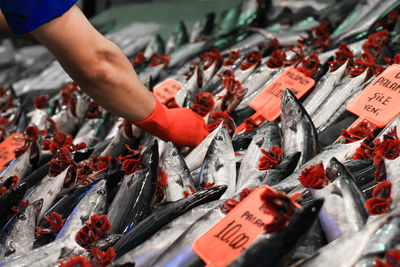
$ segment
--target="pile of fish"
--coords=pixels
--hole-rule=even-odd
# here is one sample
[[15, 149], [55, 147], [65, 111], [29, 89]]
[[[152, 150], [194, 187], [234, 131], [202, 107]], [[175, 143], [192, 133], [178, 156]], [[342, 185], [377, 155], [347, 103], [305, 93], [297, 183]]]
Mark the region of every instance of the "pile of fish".
[[[337, 1], [328, 5], [312, 1], [284, 1], [288, 6], [269, 0], [243, 0], [241, 4], [217, 16], [213, 12], [198, 21], [189, 32], [181, 21], [166, 42], [158, 35], [154, 35], [157, 25], [138, 25], [107, 36], [120, 46], [134, 66], [141, 80], [151, 90], [169, 77], [183, 84], [176, 95], [162, 102], [169, 108], [186, 107], [203, 116], [211, 132], [196, 148], [180, 147], [143, 132], [128, 121], [116, 116], [99, 106], [74, 83], [46, 53], [26, 61], [7, 58], [0, 71], [4, 87], [0, 89], [0, 140], [18, 144], [10, 151], [1, 146], [0, 160], [13, 158], [3, 166], [0, 176], [0, 223], [1, 231], [0, 266], [205, 266], [204, 262], [192, 249], [193, 243], [261, 185], [269, 186], [262, 197], [266, 211], [273, 219], [265, 228], [263, 233], [232, 262], [231, 266], [400, 266], [400, 198], [400, 138], [400, 115], [382, 130], [346, 111], [346, 105], [391, 64], [400, 64], [400, 18], [400, 3], [393, 0], [365, 1]], [[275, 93], [281, 98], [280, 118], [271, 122], [260, 118], [248, 104], [289, 67], [315, 80], [315, 86], [299, 100], [295, 92], [285, 88]], [[16, 55], [21, 55], [24, 48], [14, 48]]]

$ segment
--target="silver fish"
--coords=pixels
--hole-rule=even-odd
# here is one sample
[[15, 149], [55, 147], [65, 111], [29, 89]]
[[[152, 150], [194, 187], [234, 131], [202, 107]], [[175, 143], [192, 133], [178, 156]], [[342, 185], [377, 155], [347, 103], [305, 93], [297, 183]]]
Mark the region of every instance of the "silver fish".
[[186, 213], [173, 220], [145, 242], [116, 260], [115, 265], [135, 262], [135, 266], [150, 266], [152, 261], [164, 250], [168, 248], [179, 236], [197, 220], [211, 210], [223, 203], [223, 200], [215, 200], [217, 201], [210, 202], [194, 208]]
[[343, 162], [348, 159], [352, 158], [353, 155], [358, 147], [360, 147], [361, 140], [359, 141], [347, 144], [337, 144], [329, 146], [325, 148], [318, 154], [295, 171], [289, 176], [276, 185], [272, 186], [275, 190], [283, 191], [288, 192], [292, 190], [296, 187], [301, 185], [298, 179], [300, 177], [301, 173], [305, 168], [309, 168], [311, 165], [316, 164], [322, 162], [326, 167], [332, 157], [335, 157], [338, 161]]
[[44, 199], [43, 200], [42, 208], [40, 214], [40, 219], [44, 213], [49, 209], [60, 192], [63, 186], [64, 181], [69, 172], [71, 172], [71, 165], [62, 172], [56, 176], [47, 175], [44, 179], [41, 180], [39, 184], [35, 186], [33, 190], [28, 193], [26, 199], [31, 203], [40, 199]]
[[303, 103], [303, 105], [306, 110], [311, 117], [316, 111], [323, 102], [331, 93], [339, 82], [343, 76], [347, 67], [348, 61], [345, 62], [340, 68], [332, 72], [330, 72], [324, 75], [308, 97], [307, 97]]
[[54, 121], [61, 132], [67, 134], [72, 135], [76, 132], [83, 122], [88, 108], [90, 103], [90, 97], [86, 95], [79, 94], [75, 92], [72, 95], [75, 102], [75, 111], [76, 117], [71, 110], [71, 106], [66, 107], [56, 114], [51, 117]]
[[341, 85], [337, 87], [329, 97], [325, 101], [320, 107], [317, 112], [313, 113], [312, 119], [317, 130], [322, 131], [321, 129], [326, 127], [328, 119], [334, 116], [338, 109], [343, 106], [346, 101], [349, 97], [354, 97], [355, 94], [365, 81], [367, 73], [367, 71], [365, 71], [358, 76], [353, 78], [345, 77], [342, 81]]
[[361, 230], [347, 233], [318, 250], [312, 255], [295, 263], [290, 267], [296, 267], [300, 266], [307, 267], [321, 266], [322, 261], [326, 266], [339, 267], [349, 267], [354, 265], [363, 252], [372, 236], [381, 226], [391, 219], [400, 216], [399, 210], [380, 216], [371, 218]]
[[2, 239], [0, 249], [0, 260], [6, 257], [15, 256], [29, 251], [32, 249], [35, 239], [35, 231], [39, 216], [42, 206], [42, 200], [37, 200], [26, 207], [15, 215], [7, 224], [2, 230]]
[[327, 169], [335, 169], [337, 178], [327, 186], [320, 190], [310, 189], [309, 190], [314, 198], [323, 198], [325, 201], [323, 206], [319, 215], [321, 223], [326, 235], [328, 242], [336, 239], [346, 233], [360, 230], [364, 225], [368, 218], [368, 214], [364, 206], [366, 200], [361, 190], [357, 187], [351, 174], [341, 163], [334, 158], [332, 158]]
[[175, 96], [176, 101], [179, 106], [183, 106], [185, 98], [189, 94], [195, 95], [198, 91], [200, 86], [199, 85], [199, 78], [202, 73], [199, 66], [196, 66], [193, 74], [177, 93]]
[[283, 93], [281, 107], [281, 126], [283, 138], [283, 148], [285, 154], [291, 154], [298, 151], [302, 153], [299, 161], [298, 166], [302, 165], [306, 162], [311, 159], [317, 154], [318, 146], [318, 137], [312, 120], [296, 97], [288, 88]]
[[400, 157], [397, 157], [397, 158], [393, 160], [389, 160], [385, 158], [384, 159], [384, 165], [386, 172], [386, 180], [390, 181], [392, 183], [391, 194], [391, 206], [396, 208], [399, 204], [400, 198], [400, 181], [399, 177], [400, 163]]
[[276, 121], [272, 122], [267, 122], [262, 125], [257, 129], [257, 133], [253, 136], [252, 140], [249, 145], [243, 158], [240, 167], [237, 180], [237, 187], [240, 188], [245, 184], [250, 175], [260, 172], [265, 173], [265, 172], [259, 170], [258, 167], [260, 157], [264, 154], [260, 151], [263, 149], [269, 152], [273, 146], [281, 147], [282, 137], [280, 129]]
[[165, 190], [165, 201], [170, 202], [176, 201], [184, 197], [185, 190], [188, 193], [193, 193], [192, 190], [196, 190], [196, 186], [191, 175], [189, 170], [182, 156], [172, 142], [168, 142], [168, 146], [161, 156], [160, 161], [161, 165], [160, 169], [166, 173], [167, 177], [167, 184]]
[[[185, 157], [185, 161], [188, 167], [191, 172], [201, 167], [202, 164], [206, 155], [208, 149], [211, 143], [216, 135], [220, 130], [223, 127], [221, 123], [217, 128], [213, 131], [195, 148]], [[199, 181], [199, 177], [193, 177], [195, 182], [197, 185], [199, 184], [198, 179]]]
[[208, 184], [221, 185], [227, 185], [228, 187], [222, 198], [224, 198], [232, 196], [236, 189], [236, 167], [235, 156], [231, 140], [226, 128], [222, 127], [215, 136], [209, 147], [203, 163], [202, 168], [200, 175], [200, 181], [203, 186]]
[[156, 257], [153, 262], [149, 262], [149, 266], [167, 266], [170, 264], [177, 266], [181, 266], [189, 259], [196, 255], [192, 250], [192, 245], [195, 240], [201, 236], [207, 231], [216, 223], [224, 217], [225, 217], [225, 213], [222, 212], [219, 205], [218, 205], [197, 220], [188, 228], [167, 248]]

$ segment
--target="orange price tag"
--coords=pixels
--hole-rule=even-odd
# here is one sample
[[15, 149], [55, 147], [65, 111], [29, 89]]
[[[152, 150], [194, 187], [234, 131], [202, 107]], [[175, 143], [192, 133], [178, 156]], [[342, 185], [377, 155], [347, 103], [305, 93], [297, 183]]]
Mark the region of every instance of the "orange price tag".
[[272, 216], [268, 215], [264, 213], [264, 208], [261, 197], [267, 186], [260, 186], [249, 195], [246, 199], [241, 202], [222, 219], [203, 235], [193, 243], [193, 249], [207, 264], [207, 266], [226, 266], [239, 256], [239, 254], [251, 244], [264, 230], [264, 225], [272, 220]]
[[296, 96], [297, 98], [301, 98], [304, 94], [314, 86], [315, 82], [312, 78], [306, 76], [302, 73], [294, 68], [295, 67], [290, 67], [276, 79], [271, 83], [259, 94], [249, 103], [249, 106], [254, 109], [257, 113], [261, 114], [266, 120], [271, 121], [277, 119], [280, 115], [280, 111], [281, 99], [283, 92], [286, 88], [290, 89]]
[[159, 101], [163, 104], [169, 99], [170, 99], [172, 96], [173, 98], [183, 85], [179, 82], [173, 79], [167, 79], [154, 87], [153, 92]]
[[15, 149], [16, 149], [23, 146], [25, 142], [21, 137], [23, 136], [22, 133], [16, 133], [8, 137], [2, 142], [0, 144], [0, 167], [2, 170], [5, 164], [6, 164], [15, 158], [15, 154], [14, 153]]
[[379, 127], [384, 127], [395, 117], [400, 114], [400, 65], [393, 64], [384, 71], [373, 81], [356, 97], [347, 105], [346, 109], [351, 112], [369, 121]]

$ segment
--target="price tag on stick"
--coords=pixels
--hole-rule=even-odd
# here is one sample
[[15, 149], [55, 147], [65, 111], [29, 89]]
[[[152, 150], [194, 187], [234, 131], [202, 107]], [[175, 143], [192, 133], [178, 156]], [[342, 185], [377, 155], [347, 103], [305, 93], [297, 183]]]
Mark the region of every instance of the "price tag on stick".
[[384, 127], [400, 113], [400, 65], [393, 64], [384, 71], [373, 81], [356, 97], [347, 105], [346, 109], [351, 112], [379, 127]]
[[167, 79], [154, 87], [153, 92], [159, 101], [163, 104], [170, 98], [175, 96], [178, 91], [180, 90], [183, 85], [179, 82], [173, 79]]
[[249, 106], [255, 110], [259, 114], [267, 120], [272, 121], [278, 118], [280, 115], [281, 98], [283, 93], [286, 88], [290, 89], [298, 99], [300, 98], [309, 90], [314, 86], [315, 82], [312, 78], [308, 77], [301, 72], [297, 70], [293, 67], [290, 67], [276, 79], [271, 83], [259, 94], [249, 103]]
[[201, 237], [194, 242], [193, 249], [207, 264], [207, 266], [226, 266], [239, 256], [239, 254], [253, 242], [257, 236], [264, 232], [264, 226], [272, 221], [273, 217], [264, 213], [264, 207], [261, 198], [262, 193], [266, 190], [267, 186], [261, 186], [252, 192], [246, 199], [241, 202], [222, 219]]

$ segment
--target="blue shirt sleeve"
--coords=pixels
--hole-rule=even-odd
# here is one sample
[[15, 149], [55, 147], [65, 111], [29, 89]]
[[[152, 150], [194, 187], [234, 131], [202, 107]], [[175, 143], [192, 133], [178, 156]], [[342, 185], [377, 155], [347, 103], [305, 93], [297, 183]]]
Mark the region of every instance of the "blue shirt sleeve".
[[15, 35], [20, 35], [25, 34], [54, 19], [61, 16], [71, 8], [78, 0], [0, 0], [0, 7], [9, 26]]

